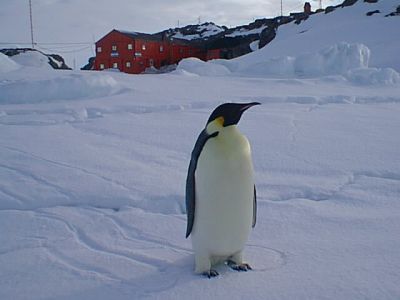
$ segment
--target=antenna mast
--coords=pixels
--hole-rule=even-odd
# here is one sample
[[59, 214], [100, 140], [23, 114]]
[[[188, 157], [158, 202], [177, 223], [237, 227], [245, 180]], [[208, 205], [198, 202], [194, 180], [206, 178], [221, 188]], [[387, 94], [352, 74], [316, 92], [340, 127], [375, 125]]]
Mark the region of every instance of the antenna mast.
[[29, 6], [30, 20], [30, 24], [31, 38], [32, 50], [34, 47], [34, 43], [35, 45], [34, 41], [33, 28], [33, 24], [32, 9], [32, 5], [31, 0], [29, 0]]

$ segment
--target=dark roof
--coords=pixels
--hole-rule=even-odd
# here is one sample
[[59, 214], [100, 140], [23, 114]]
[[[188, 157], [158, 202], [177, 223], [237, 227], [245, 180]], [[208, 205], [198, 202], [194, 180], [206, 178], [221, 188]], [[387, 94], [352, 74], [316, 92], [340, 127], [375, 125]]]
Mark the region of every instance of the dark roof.
[[154, 41], [162, 41], [163, 39], [162, 35], [160, 34], [149, 34], [131, 31], [118, 30], [114, 30], [120, 33], [130, 37], [134, 39], [140, 39]]
[[152, 34], [143, 33], [131, 31], [118, 30], [114, 30], [129, 37], [133, 39], [140, 39], [150, 41], [158, 41], [160, 42], [167, 39], [175, 44], [186, 45], [191, 45], [194, 43], [189, 43], [191, 42], [183, 39], [171, 38], [167, 36], [165, 32], [163, 32]]

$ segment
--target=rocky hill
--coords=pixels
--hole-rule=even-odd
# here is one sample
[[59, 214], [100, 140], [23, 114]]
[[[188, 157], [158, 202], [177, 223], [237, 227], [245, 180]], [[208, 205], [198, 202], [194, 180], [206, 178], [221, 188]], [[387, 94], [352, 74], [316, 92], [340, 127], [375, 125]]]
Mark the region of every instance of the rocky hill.
[[158, 36], [160, 34], [165, 35], [171, 39], [183, 40], [203, 48], [212, 49], [223, 49], [223, 57], [228, 59], [237, 57], [263, 47], [276, 37], [277, 27], [291, 22], [295, 22], [299, 23], [308, 18], [309, 14], [313, 14], [313, 12], [309, 13], [299, 12], [301, 13], [293, 13], [289, 16], [281, 16], [273, 18], [268, 18], [258, 19], [249, 24], [230, 28], [217, 25], [211, 22], [195, 25], [190, 25], [179, 28], [170, 29], [157, 33]]
[[[334, 6], [329, 6], [324, 9], [319, 9], [315, 11], [310, 11], [296, 12], [292, 13], [288, 16], [280, 16], [273, 18], [268, 18], [258, 19], [247, 25], [243, 25], [231, 28], [224, 26], [220, 26], [210, 22], [197, 25], [189, 25], [184, 27], [169, 29], [156, 34], [164, 34], [172, 39], [176, 39], [185, 40], [200, 47], [211, 49], [222, 49], [223, 57], [228, 59], [237, 57], [249, 53], [254, 50], [262, 48], [274, 39], [280, 26], [293, 22], [298, 25], [302, 22], [308, 19], [310, 15], [317, 14], [328, 14], [338, 9], [354, 5], [357, 1], [361, 1], [369, 3], [375, 3], [382, 0], [344, 0], [342, 4]], [[400, 14], [400, 4], [396, 10], [386, 16], [394, 16]], [[372, 11], [366, 16], [371, 16], [377, 12]]]
[[[13, 57], [14, 60], [18, 60], [22, 59], [23, 60], [22, 56], [34, 56], [37, 58], [34, 60], [37, 63], [46, 63], [54, 69], [72, 69], [66, 65], [64, 58], [57, 54], [46, 54], [38, 50], [30, 48], [7, 48], [5, 49], [0, 49], [0, 52], [10, 57]], [[32, 62], [32, 60], [29, 61]]]

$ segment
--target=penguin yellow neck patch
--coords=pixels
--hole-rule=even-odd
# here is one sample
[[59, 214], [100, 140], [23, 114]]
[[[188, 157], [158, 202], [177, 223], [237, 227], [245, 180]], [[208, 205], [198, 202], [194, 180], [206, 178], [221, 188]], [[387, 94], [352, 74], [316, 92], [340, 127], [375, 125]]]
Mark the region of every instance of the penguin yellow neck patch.
[[215, 121], [216, 123], [222, 127], [223, 127], [224, 124], [224, 120], [225, 121], [223, 116], [221, 116], [215, 119]]
[[208, 134], [212, 134], [221, 130], [223, 127], [225, 120], [223, 116], [221, 116], [215, 119], [207, 125], [206, 130]]

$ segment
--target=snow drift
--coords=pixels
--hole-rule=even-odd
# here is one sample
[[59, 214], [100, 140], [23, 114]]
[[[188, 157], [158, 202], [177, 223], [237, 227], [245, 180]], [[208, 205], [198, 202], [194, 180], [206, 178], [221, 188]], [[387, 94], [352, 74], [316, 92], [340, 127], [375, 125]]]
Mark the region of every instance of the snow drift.
[[246, 65], [236, 59], [230, 61], [222, 60], [217, 60], [206, 62], [192, 58], [181, 61], [178, 66], [178, 70], [203, 76], [222, 76], [231, 74], [236, 76], [257, 77], [269, 77], [312, 78], [333, 75], [342, 75], [350, 81], [356, 84], [393, 84], [400, 83], [400, 76], [394, 69], [388, 68], [369, 68], [369, 64], [371, 53], [368, 47], [362, 44], [351, 44], [342, 42], [313, 53], [314, 52], [305, 53], [298, 56], [285, 56], [256, 61], [246, 60]]
[[15, 55], [10, 58], [20, 65], [30, 67], [44, 68], [48, 69], [52, 69], [52, 68], [49, 63], [49, 58], [41, 53], [37, 51], [26, 51], [28, 52], [21, 53], [17, 55]]
[[8, 72], [16, 70], [20, 68], [20, 65], [18, 64], [7, 56], [2, 53], [0, 53], [0, 72]]
[[[64, 75], [40, 80], [19, 80], [0, 83], [0, 104], [35, 103], [55, 101], [66, 100], [72, 100], [86, 98], [95, 98], [118, 94], [125, 89], [110, 75], [92, 73], [80, 74], [68, 73]], [[26, 69], [27, 72], [32, 72], [33, 70]]]
[[194, 74], [202, 76], [221, 76], [230, 74], [230, 71], [225, 66], [217, 64], [210, 62], [205, 62], [197, 58], [188, 58], [183, 60], [178, 64], [177, 69], [179, 75], [183, 71], [187, 73]]

